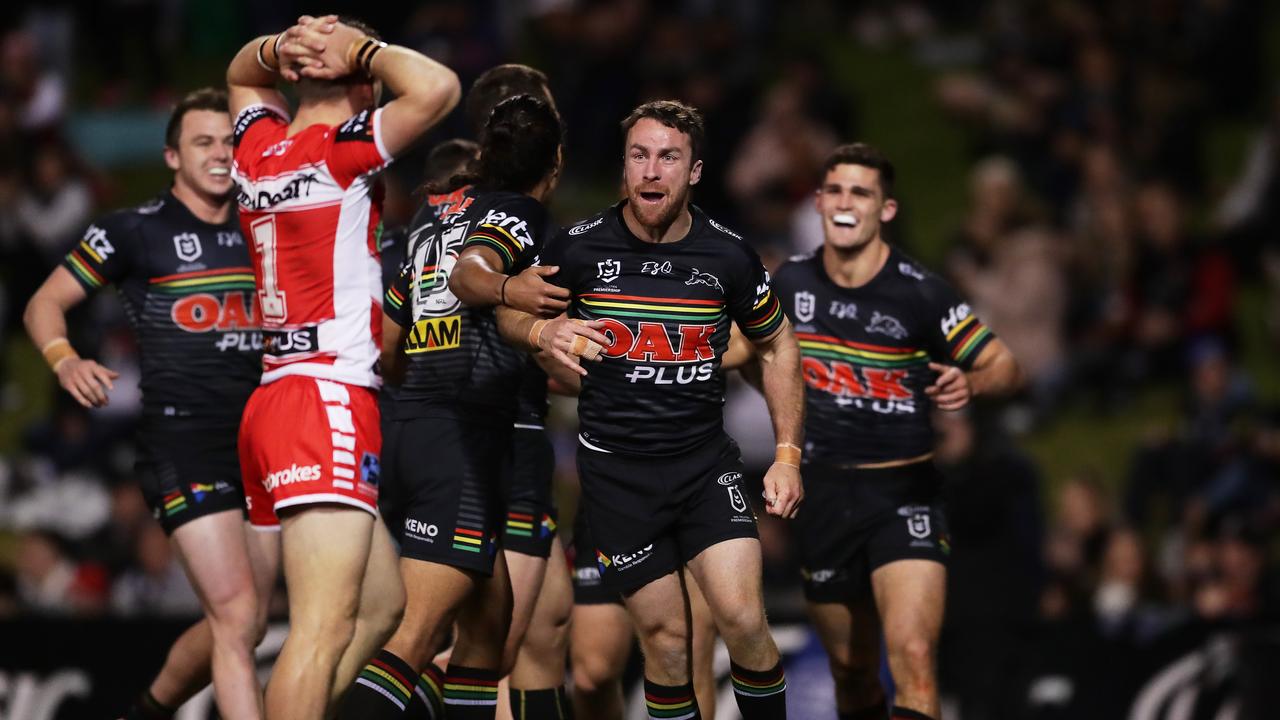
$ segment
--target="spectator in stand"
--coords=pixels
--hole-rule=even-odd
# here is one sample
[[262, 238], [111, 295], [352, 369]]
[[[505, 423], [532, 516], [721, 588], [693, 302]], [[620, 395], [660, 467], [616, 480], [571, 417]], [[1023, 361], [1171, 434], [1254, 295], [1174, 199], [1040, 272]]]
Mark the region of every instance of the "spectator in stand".
[[15, 101], [19, 126], [25, 131], [34, 133], [56, 129], [65, 114], [67, 93], [65, 80], [55, 71], [43, 68], [35, 38], [25, 31], [15, 30], [6, 34], [0, 44], [0, 89]]
[[87, 183], [76, 170], [70, 150], [64, 145], [51, 141], [42, 144], [36, 149], [32, 158], [30, 183], [17, 202], [16, 211], [17, 220], [24, 234], [31, 239], [44, 262], [44, 271], [54, 267], [67, 247], [73, 244], [74, 237], [87, 223], [93, 208], [93, 198]]
[[65, 552], [62, 540], [52, 533], [44, 530], [28, 530], [18, 536], [16, 564], [16, 576], [19, 600], [26, 609], [37, 613], [53, 615], [87, 615], [96, 614], [105, 608], [108, 579], [100, 567], [75, 562]]
[[116, 578], [111, 591], [111, 610], [118, 615], [140, 617], [170, 617], [199, 618], [202, 613], [201, 604], [174, 553], [163, 530], [157, 523], [146, 523], [141, 527], [135, 543], [135, 565]]

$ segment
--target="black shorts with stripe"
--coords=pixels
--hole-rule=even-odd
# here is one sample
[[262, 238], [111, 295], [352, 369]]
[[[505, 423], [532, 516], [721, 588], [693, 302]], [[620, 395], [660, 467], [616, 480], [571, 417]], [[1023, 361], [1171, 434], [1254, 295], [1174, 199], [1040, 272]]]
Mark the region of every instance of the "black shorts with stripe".
[[388, 526], [400, 545], [401, 557], [443, 564], [488, 575], [492, 573], [498, 542], [499, 523], [505, 509], [502, 481], [510, 458], [511, 428], [509, 421], [492, 423], [460, 418], [423, 417], [393, 420], [385, 424], [383, 467], [388, 469], [380, 496], [380, 507]]

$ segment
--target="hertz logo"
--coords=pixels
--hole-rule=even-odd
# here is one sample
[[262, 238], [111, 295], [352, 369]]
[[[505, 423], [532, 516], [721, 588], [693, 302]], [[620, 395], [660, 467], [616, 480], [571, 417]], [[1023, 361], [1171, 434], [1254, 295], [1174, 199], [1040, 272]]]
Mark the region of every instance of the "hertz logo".
[[415, 322], [409, 333], [405, 343], [405, 354], [414, 354], [435, 351], [445, 349], [455, 349], [460, 346], [461, 326], [461, 315], [453, 315], [447, 317], [423, 319]]

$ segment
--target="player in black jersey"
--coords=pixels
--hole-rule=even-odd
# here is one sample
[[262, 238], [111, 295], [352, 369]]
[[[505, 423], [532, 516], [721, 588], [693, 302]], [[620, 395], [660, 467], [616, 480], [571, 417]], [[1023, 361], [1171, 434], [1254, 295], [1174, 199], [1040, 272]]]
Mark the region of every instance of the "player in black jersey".
[[138, 478], [146, 501], [171, 540], [203, 604], [206, 618], [179, 637], [155, 681], [130, 713], [130, 717], [166, 717], [209, 681], [212, 672], [218, 708], [224, 717], [257, 718], [261, 700], [251, 653], [265, 625], [265, 598], [274, 579], [277, 560], [274, 544], [247, 530], [236, 443], [241, 412], [261, 373], [261, 336], [255, 310], [253, 272], [233, 207], [230, 175], [232, 131], [225, 90], [203, 89], [188, 94], [173, 110], [166, 133], [164, 159], [175, 175], [171, 190], [135, 209], [114, 212], [95, 221], [28, 303], [25, 320], [29, 334], [48, 359], [63, 388], [85, 407], [106, 406], [116, 373], [77, 355], [66, 338], [65, 312], [108, 283], [117, 286], [140, 346], [143, 419], [138, 435]]
[[[815, 203], [824, 227], [825, 245], [812, 255], [791, 260], [776, 272], [775, 289], [795, 327], [803, 358], [807, 412], [804, 474], [808, 499], [795, 522], [810, 614], [829, 654], [840, 718], [938, 718], [935, 649], [943, 614], [948, 537], [939, 497], [939, 476], [931, 460], [934, 442], [930, 410], [959, 410], [975, 395], [1008, 393], [1019, 381], [1019, 370], [1011, 354], [946, 283], [884, 241], [881, 227], [896, 215], [893, 166], [879, 151], [863, 143], [839, 147], [827, 160]], [[881, 628], [896, 689], [895, 705], [888, 711], [878, 677], [880, 642]]]
[[[440, 678], [418, 680], [456, 618], [458, 632], [440, 695], [450, 717], [494, 717], [512, 601], [505, 560], [497, 551], [503, 500], [500, 487], [511, 446], [520, 380], [527, 358], [500, 339], [491, 305], [501, 301], [529, 311], [559, 312], [566, 304], [554, 298], [566, 292], [541, 280], [546, 269], [529, 267], [543, 243], [548, 220], [542, 203], [554, 190], [559, 177], [561, 132], [560, 117], [546, 100], [523, 94], [498, 104], [485, 127], [475, 174], [454, 179], [461, 192], [456, 210], [437, 217], [427, 205], [413, 221], [407, 264], [387, 294], [383, 311], [397, 326], [395, 338], [404, 355], [404, 378], [392, 408], [384, 455], [392, 480], [383, 490], [389, 525], [397, 528], [408, 600], [402, 624], [386, 646], [362, 672], [343, 710], [344, 717], [377, 718], [403, 715], [416, 683], [427, 696]], [[488, 271], [456, 295], [450, 275], [471, 256], [482, 258]], [[459, 297], [485, 291], [487, 301], [464, 305]]]
[[[603, 582], [625, 595], [645, 654], [646, 695], [654, 717], [699, 717], [688, 675], [688, 618], [672, 609], [685, 605], [680, 569], [687, 564], [702, 590], [731, 655], [736, 698], [745, 719], [785, 717], [783, 673], [765, 620], [761, 587], [761, 559], [754, 511], [742, 488], [743, 467], [737, 446], [724, 432], [722, 418], [724, 379], [719, 367], [735, 320], [760, 350], [766, 393], [782, 457], [764, 476], [765, 502], [769, 513], [790, 518], [802, 497], [798, 467], [803, 407], [798, 347], [758, 257], [744, 240], [688, 203], [692, 186], [700, 179], [703, 124], [698, 111], [676, 102], [660, 101], [639, 106], [624, 122], [624, 201], [556, 236], [541, 256], [542, 264], [559, 269], [552, 279], [572, 292], [570, 318], [542, 321], [505, 311], [500, 313], [505, 335], [514, 342], [542, 349], [584, 374], [579, 402], [580, 442], [578, 461], [587, 520]], [[603, 360], [584, 371], [571, 356], [593, 357]]]

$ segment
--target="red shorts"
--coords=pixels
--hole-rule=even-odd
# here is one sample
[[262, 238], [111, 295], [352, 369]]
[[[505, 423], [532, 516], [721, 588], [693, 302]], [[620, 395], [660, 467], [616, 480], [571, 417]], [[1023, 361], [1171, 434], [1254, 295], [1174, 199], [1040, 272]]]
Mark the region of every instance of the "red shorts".
[[260, 528], [278, 528], [277, 510], [293, 506], [322, 503], [336, 503], [354, 506], [376, 515], [381, 441], [379, 411], [375, 392], [367, 388], [294, 374], [257, 388], [247, 403], [240, 426], [238, 448], [250, 524]]

